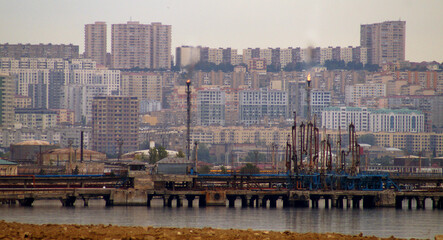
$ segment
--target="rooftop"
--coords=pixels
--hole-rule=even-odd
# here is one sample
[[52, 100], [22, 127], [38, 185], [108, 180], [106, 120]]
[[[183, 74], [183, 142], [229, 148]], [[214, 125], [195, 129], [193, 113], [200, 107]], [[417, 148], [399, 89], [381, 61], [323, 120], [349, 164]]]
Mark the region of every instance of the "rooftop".
[[0, 165], [17, 165], [17, 163], [8, 161], [6, 160], [0, 159]]

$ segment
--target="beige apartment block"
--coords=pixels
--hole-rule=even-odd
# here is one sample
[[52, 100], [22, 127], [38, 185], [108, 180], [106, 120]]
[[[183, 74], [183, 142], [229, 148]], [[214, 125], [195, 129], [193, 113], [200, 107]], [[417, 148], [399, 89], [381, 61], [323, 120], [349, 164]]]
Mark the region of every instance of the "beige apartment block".
[[113, 68], [124, 69], [138, 68], [147, 69], [171, 69], [171, 35], [172, 29], [171, 25], [164, 25], [160, 23], [142, 24], [136, 21], [130, 21], [125, 24], [112, 24], [112, 64]]
[[14, 82], [12, 77], [8, 75], [4, 75], [0, 74], [0, 128], [7, 128], [12, 126], [14, 121]]
[[134, 96], [141, 100], [153, 100], [161, 102], [162, 100], [162, 76], [160, 73], [146, 72], [123, 72], [121, 75], [121, 89], [122, 95], [129, 96]]
[[405, 57], [406, 21], [386, 21], [381, 23], [367, 24], [361, 25], [360, 46], [368, 49], [368, 63], [381, 65], [388, 63], [394, 63], [398, 61], [404, 61]]
[[151, 69], [171, 69], [171, 53], [172, 25], [164, 25], [158, 22], [152, 22], [151, 25], [151, 58], [150, 63], [151, 61]]
[[93, 60], [98, 64], [102, 65], [106, 65], [107, 43], [107, 26], [105, 22], [96, 22], [92, 24], [85, 24], [85, 50], [84, 57], [89, 58]]
[[141, 24], [136, 21], [130, 21], [125, 24], [113, 24], [112, 27], [112, 67], [118, 69], [145, 68], [151, 68], [151, 25], [145, 24]]
[[119, 149], [119, 143], [122, 143], [122, 153], [138, 150], [138, 143], [137, 139], [139, 124], [139, 105], [137, 97], [115, 96], [99, 96], [93, 98], [92, 111], [92, 150], [110, 154], [117, 154]]

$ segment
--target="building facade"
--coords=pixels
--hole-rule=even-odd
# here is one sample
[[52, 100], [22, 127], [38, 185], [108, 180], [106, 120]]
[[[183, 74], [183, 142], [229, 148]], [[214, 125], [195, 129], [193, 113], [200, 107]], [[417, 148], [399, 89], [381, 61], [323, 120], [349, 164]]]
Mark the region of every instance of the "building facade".
[[7, 44], [0, 44], [0, 57], [17, 58], [55, 58], [70, 59], [79, 58], [79, 46], [70, 44], [69, 45], [61, 44]]
[[0, 129], [3, 128], [7, 128], [12, 127], [12, 126], [14, 122], [14, 82], [12, 77], [8, 75], [4, 75], [0, 74]]
[[288, 96], [287, 92], [279, 90], [271, 90], [263, 88], [259, 90], [244, 90], [240, 91], [239, 96], [239, 118], [240, 122], [246, 125], [257, 124], [263, 123], [265, 117], [270, 120], [286, 119], [287, 116]]
[[371, 109], [369, 117], [369, 130], [372, 132], [412, 132], [410, 133], [424, 132], [424, 128], [425, 122], [424, 114], [418, 111], [405, 109], [392, 110], [384, 109]]
[[121, 77], [121, 91], [122, 95], [127, 96], [134, 96], [141, 100], [152, 100], [160, 102], [162, 101], [162, 76], [160, 73], [146, 72], [122, 72]]
[[365, 98], [370, 98], [385, 97], [386, 95], [386, 84], [380, 83], [370, 83], [366, 84], [361, 84], [347, 85], [345, 88], [345, 103], [348, 105], [358, 105], [360, 99]]
[[151, 25], [151, 69], [171, 69], [171, 52], [172, 30], [172, 25], [164, 25], [158, 22], [152, 22]]
[[102, 65], [106, 65], [107, 45], [107, 26], [105, 22], [96, 22], [92, 24], [85, 24], [85, 50], [84, 57], [89, 58], [93, 60], [98, 64]]
[[424, 127], [425, 123], [424, 118], [424, 114], [418, 111], [405, 109], [374, 109], [351, 107], [328, 107], [322, 113], [322, 126], [327, 129], [338, 130], [339, 128], [344, 129], [348, 128], [349, 124], [354, 123], [356, 131], [383, 132], [410, 132], [414, 133], [424, 132]]
[[225, 112], [226, 100], [225, 91], [218, 89], [205, 89], [197, 92], [197, 121], [199, 125], [203, 125], [207, 126], [212, 125], [225, 125]]
[[129, 69], [138, 67], [139, 68], [151, 68], [151, 25], [145, 24], [141, 24], [135, 21], [130, 21], [125, 24], [112, 24], [112, 40], [111, 44], [112, 58], [112, 67], [116, 69]]
[[371, 64], [375, 64], [379, 65], [387, 63], [394, 63], [398, 61], [404, 61], [405, 57], [406, 21], [386, 21], [381, 23], [367, 24], [361, 25], [360, 40], [360, 46], [368, 49], [368, 62]]
[[118, 154], [119, 148], [119, 144], [121, 143], [122, 154], [123, 153], [134, 151], [138, 149], [138, 144], [137, 137], [139, 126], [139, 106], [137, 97], [113, 96], [97, 96], [99, 97], [94, 97], [92, 107], [92, 148], [93, 150], [109, 154]]
[[55, 127], [57, 124], [57, 112], [55, 111], [44, 109], [15, 109], [15, 121], [25, 127], [37, 129], [43, 129]]
[[112, 67], [118, 69], [129, 69], [133, 68], [152, 69], [171, 69], [171, 35], [172, 27], [169, 25], [162, 25], [161, 23], [143, 24], [135, 21], [131, 21], [124, 24], [112, 24]]

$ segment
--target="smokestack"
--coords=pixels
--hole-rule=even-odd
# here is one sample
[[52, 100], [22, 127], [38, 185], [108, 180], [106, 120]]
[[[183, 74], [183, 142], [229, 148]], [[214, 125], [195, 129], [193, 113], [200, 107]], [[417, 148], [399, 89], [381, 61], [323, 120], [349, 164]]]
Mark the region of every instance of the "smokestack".
[[187, 88], [186, 86], [187, 102], [187, 142], [187, 159], [189, 163], [191, 151], [190, 150], [191, 139], [190, 138], [190, 133], [191, 115], [191, 88], [190, 90], [191, 81], [189, 78], [186, 82]]
[[85, 132], [81, 131], [81, 141], [80, 145], [81, 157], [80, 162], [83, 163], [84, 155], [83, 151], [84, 145], [84, 133]]

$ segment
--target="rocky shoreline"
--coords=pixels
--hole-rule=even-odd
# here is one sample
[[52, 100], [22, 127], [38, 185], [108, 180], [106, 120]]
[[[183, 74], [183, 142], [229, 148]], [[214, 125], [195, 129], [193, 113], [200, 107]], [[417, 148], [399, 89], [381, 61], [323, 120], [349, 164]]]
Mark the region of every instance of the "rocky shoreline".
[[285, 232], [265, 231], [248, 230], [226, 229], [200, 228], [177, 228], [155, 227], [131, 227], [108, 225], [70, 225], [49, 224], [39, 225], [0, 221], [0, 239], [101, 239], [143, 239], [147, 240], [164, 239], [178, 240], [178, 239], [201, 240], [219, 240], [255, 239], [284, 240], [288, 239], [295, 240], [326, 239], [330, 240], [339, 239], [364, 239], [368, 240], [377, 239], [398, 239], [393, 237], [387, 238], [380, 238], [372, 236], [363, 236], [362, 234], [354, 236], [334, 233], [326, 233], [322, 234], [314, 233], [298, 233], [286, 231]]

